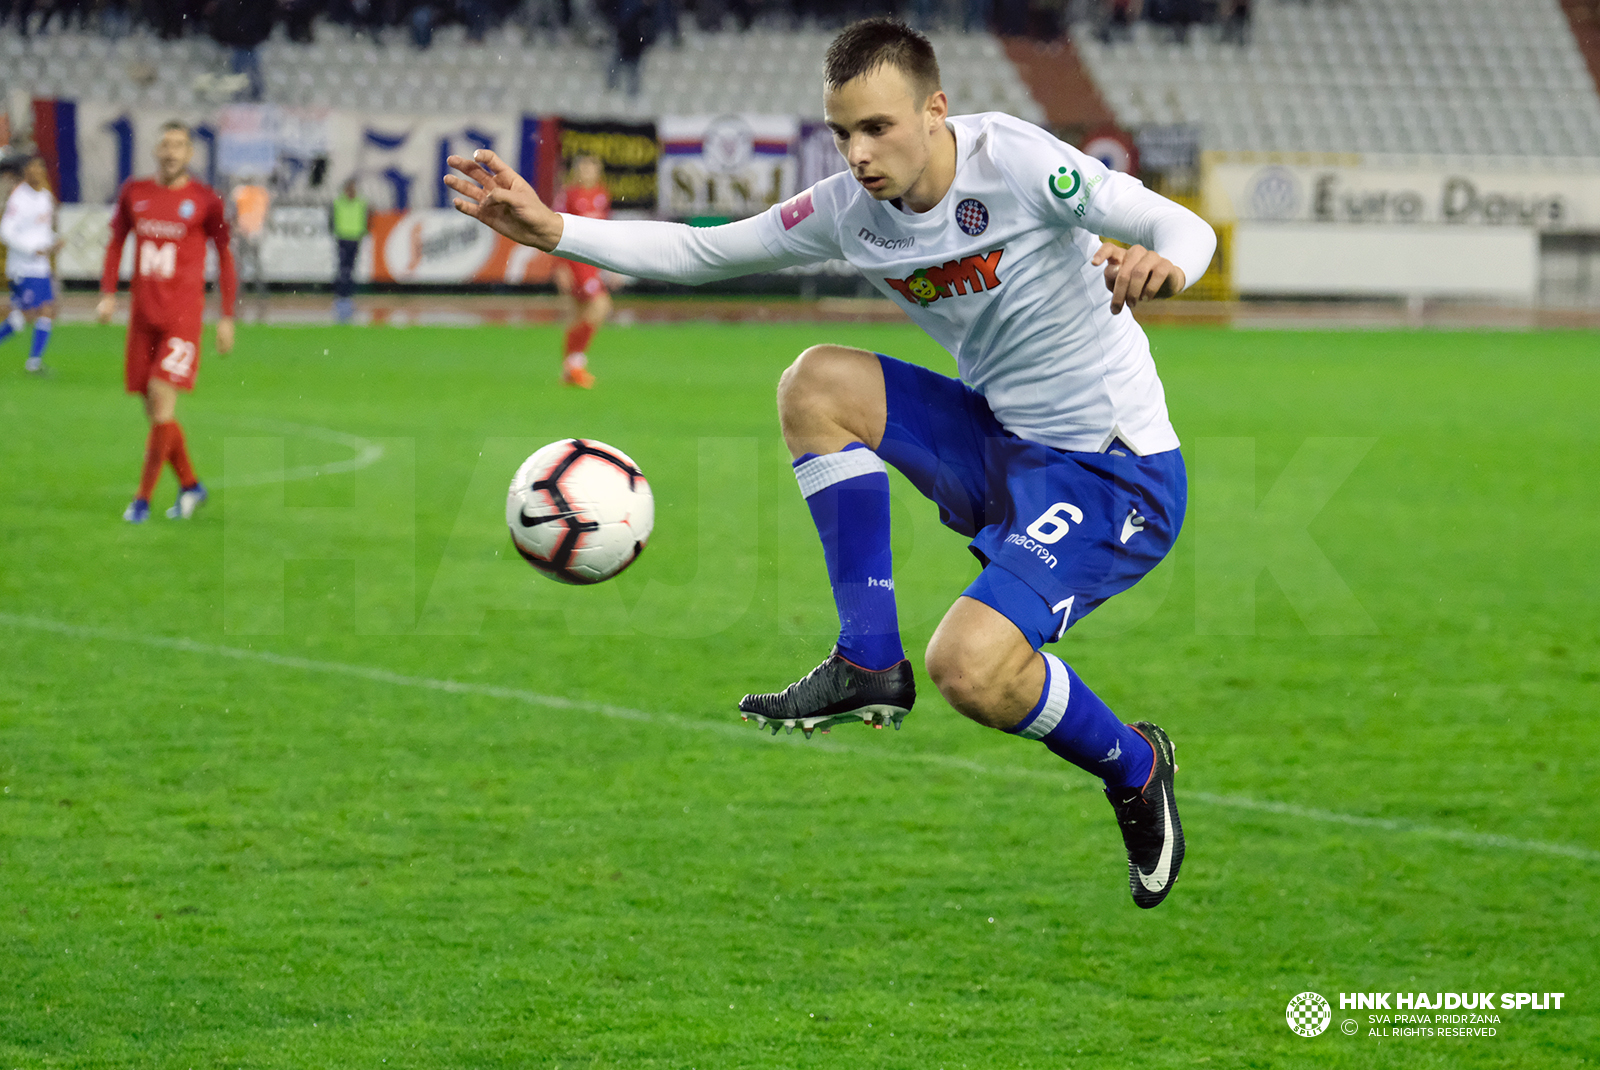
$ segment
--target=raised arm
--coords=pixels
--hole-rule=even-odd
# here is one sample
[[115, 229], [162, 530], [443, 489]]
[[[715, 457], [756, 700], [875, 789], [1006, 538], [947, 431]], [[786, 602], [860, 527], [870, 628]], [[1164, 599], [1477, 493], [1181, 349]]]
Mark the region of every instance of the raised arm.
[[529, 184], [491, 151], [479, 149], [472, 160], [452, 155], [447, 162], [467, 177], [445, 176], [446, 183], [461, 196], [453, 202], [458, 210], [477, 219], [516, 242], [629, 275], [693, 284], [827, 259], [808, 249], [784, 247], [774, 254], [762, 240], [760, 216], [713, 228], [697, 228], [656, 221], [610, 221], [557, 213], [544, 204]]

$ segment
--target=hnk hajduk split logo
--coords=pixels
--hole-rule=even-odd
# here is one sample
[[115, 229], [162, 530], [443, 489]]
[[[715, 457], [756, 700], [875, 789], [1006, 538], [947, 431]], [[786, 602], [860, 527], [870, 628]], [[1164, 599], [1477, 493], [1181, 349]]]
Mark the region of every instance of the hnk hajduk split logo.
[[1303, 1037], [1315, 1037], [1324, 1032], [1331, 1022], [1332, 1010], [1327, 1000], [1318, 993], [1308, 991], [1297, 994], [1289, 1001], [1286, 1011], [1287, 1024], [1292, 1031]]

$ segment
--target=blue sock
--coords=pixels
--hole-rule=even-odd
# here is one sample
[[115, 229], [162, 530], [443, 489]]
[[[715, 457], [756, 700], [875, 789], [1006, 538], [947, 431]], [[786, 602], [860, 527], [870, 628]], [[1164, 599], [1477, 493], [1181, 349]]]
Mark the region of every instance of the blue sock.
[[52, 328], [52, 319], [45, 317], [41, 317], [35, 320], [29, 357], [31, 361], [42, 357], [49, 340]]
[[839, 654], [869, 671], [887, 669], [905, 658], [899, 635], [892, 575], [889, 483], [884, 462], [862, 444], [856, 443], [837, 453], [825, 455], [806, 454], [794, 462], [796, 476], [819, 533], [841, 625]]
[[1112, 712], [1055, 654], [1043, 653], [1048, 676], [1038, 703], [1025, 719], [1009, 732], [1041, 741], [1055, 754], [1104, 780], [1109, 788], [1142, 787], [1148, 778], [1154, 758], [1153, 748], [1139, 732], [1121, 722]]
[[26, 322], [20, 311], [13, 311], [0, 325], [0, 342], [4, 341], [16, 332]]

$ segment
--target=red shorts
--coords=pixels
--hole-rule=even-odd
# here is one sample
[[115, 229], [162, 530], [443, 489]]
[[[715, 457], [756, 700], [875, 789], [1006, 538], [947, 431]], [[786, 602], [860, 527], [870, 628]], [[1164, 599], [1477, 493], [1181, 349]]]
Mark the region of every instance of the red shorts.
[[202, 317], [199, 311], [189, 316], [180, 316], [160, 325], [147, 321], [136, 309], [131, 316], [127, 337], [125, 360], [125, 385], [128, 393], [145, 394], [150, 377], [163, 379], [181, 390], [193, 390], [199, 366]]
[[563, 266], [570, 272], [572, 281], [572, 295], [580, 300], [591, 299], [607, 292], [607, 288], [602, 278], [600, 269], [591, 265], [570, 261], [562, 261]]

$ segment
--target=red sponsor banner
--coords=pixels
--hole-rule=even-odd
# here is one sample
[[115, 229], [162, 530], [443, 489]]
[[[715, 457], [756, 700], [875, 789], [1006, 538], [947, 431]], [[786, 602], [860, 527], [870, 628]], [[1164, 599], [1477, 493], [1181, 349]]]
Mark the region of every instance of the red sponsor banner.
[[459, 283], [538, 284], [549, 283], [556, 259], [535, 249], [511, 242], [482, 224], [453, 209], [374, 213], [372, 220], [373, 281], [388, 283], [452, 284]]

